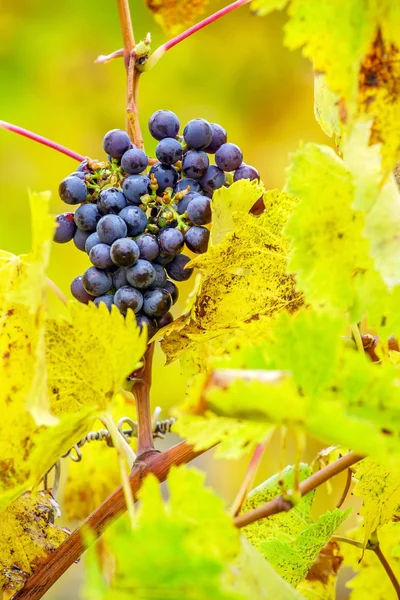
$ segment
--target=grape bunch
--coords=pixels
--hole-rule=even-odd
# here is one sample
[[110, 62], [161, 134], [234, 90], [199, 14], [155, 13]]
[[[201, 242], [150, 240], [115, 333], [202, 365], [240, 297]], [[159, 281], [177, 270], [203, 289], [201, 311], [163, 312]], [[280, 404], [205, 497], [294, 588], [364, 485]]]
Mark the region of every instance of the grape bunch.
[[[178, 288], [175, 282], [187, 281], [194, 271], [187, 267], [190, 257], [182, 253], [185, 247], [193, 254], [202, 254], [208, 249], [209, 231], [206, 226], [211, 222], [211, 204], [214, 191], [241, 179], [259, 179], [258, 170], [244, 163], [242, 153], [237, 145], [227, 142], [227, 132], [220, 126], [199, 118], [189, 121], [183, 131], [183, 136], [179, 135], [180, 124], [176, 115], [168, 110], [158, 110], [149, 120], [149, 132], [158, 142], [156, 149], [157, 160], [150, 160], [143, 150], [134, 145], [126, 132], [116, 129], [109, 131], [103, 138], [103, 148], [107, 155], [107, 161], [101, 162], [87, 159], [80, 164], [76, 171], [64, 179], [59, 186], [59, 197], [69, 205], [80, 205], [75, 211], [58, 214], [55, 241], [61, 243], [73, 240], [78, 249], [87, 253], [92, 264], [83, 275], [75, 278], [71, 285], [71, 294], [82, 303], [106, 304], [110, 311], [113, 304], [125, 315], [130, 308], [135, 312], [139, 326], [146, 325], [149, 339], [162, 327], [173, 321], [170, 310], [178, 298]], [[210, 155], [214, 157], [215, 164], [210, 164]]]

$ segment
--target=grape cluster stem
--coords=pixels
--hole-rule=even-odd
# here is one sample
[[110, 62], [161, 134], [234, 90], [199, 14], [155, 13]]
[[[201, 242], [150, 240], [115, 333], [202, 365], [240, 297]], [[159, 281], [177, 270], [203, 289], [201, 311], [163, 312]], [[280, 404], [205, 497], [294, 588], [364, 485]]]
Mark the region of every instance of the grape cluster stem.
[[132, 388], [132, 392], [135, 398], [138, 427], [138, 446], [137, 450], [138, 460], [144, 455], [150, 452], [157, 452], [154, 447], [153, 434], [153, 419], [150, 407], [150, 392], [152, 377], [152, 364], [154, 352], [154, 341], [148, 347], [144, 356], [144, 365], [140, 372], [135, 375], [135, 380]]

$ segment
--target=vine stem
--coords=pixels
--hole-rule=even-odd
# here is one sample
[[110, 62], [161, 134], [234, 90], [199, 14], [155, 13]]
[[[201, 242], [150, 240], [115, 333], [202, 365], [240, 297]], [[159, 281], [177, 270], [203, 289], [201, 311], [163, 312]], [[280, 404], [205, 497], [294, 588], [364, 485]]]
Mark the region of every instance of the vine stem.
[[336, 508], [340, 508], [343, 504], [345, 500], [350, 489], [350, 488], [352, 481], [352, 473], [351, 469], [347, 469], [347, 476], [345, 486], [343, 490], [342, 494], [336, 506]]
[[[73, 532], [70, 537], [53, 552], [45, 562], [41, 564], [19, 592], [13, 596], [13, 600], [39, 600], [52, 586], [71, 565], [75, 563], [87, 548], [84, 542], [88, 537], [84, 535], [87, 528], [91, 530], [93, 542], [98, 538], [115, 519], [126, 511], [126, 505], [123, 488], [119, 486], [83, 523], [80, 527]], [[153, 473], [161, 483], [165, 480], [171, 467], [175, 465], [186, 464], [207, 450], [196, 451], [184, 441], [161, 453], [149, 453], [139, 462], [135, 464], [133, 469], [129, 476], [129, 483], [135, 502], [137, 493], [141, 486], [144, 476], [149, 473]]]
[[[350, 452], [315, 473], [299, 484], [297, 492], [301, 497], [315, 489], [339, 473], [363, 459], [363, 457], [354, 452]], [[237, 516], [234, 520], [235, 526], [239, 528], [246, 526], [261, 519], [266, 518], [275, 514], [289, 510], [293, 507], [293, 503], [289, 500], [287, 496], [283, 497], [282, 495], [252, 510]]]
[[46, 281], [45, 279], [46, 287], [66, 306], [68, 306], [68, 299], [62, 291], [53, 280], [46, 276]]
[[66, 155], [67, 156], [80, 162], [82, 162], [86, 157], [67, 148], [66, 147], [40, 135], [34, 133], [29, 130], [23, 128], [4, 121], [0, 120], [0, 128], [13, 132], [46, 146]]
[[272, 435], [272, 431], [264, 442], [257, 445], [251, 459], [246, 473], [239, 490], [229, 511], [232, 516], [238, 515], [244, 503], [253, 484], [259, 468], [263, 455]]
[[137, 373], [135, 373], [135, 381], [133, 385], [132, 391], [135, 398], [137, 415], [138, 429], [138, 446], [137, 451], [138, 459], [146, 453], [155, 451], [153, 437], [153, 419], [150, 404], [150, 391], [152, 379], [152, 365], [154, 350], [154, 341], [148, 347], [144, 356], [144, 367]]

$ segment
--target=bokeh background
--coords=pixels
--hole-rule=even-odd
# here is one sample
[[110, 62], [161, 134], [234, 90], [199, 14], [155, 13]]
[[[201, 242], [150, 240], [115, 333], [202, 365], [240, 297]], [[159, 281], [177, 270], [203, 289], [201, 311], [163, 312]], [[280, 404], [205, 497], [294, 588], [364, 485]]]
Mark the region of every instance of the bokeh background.
[[[167, 53], [151, 72], [141, 77], [139, 113], [148, 154], [154, 156], [155, 142], [148, 133], [146, 125], [151, 113], [165, 107], [175, 112], [183, 123], [200, 116], [227, 128], [229, 139], [242, 148], [246, 162], [257, 167], [267, 188], [282, 187], [290, 152], [296, 149], [300, 140], [329, 143], [315, 121], [313, 111], [313, 81], [311, 65], [297, 52], [290, 52], [283, 47], [283, 29], [287, 15], [277, 12], [267, 18], [256, 18], [245, 6], [198, 33]], [[112, 128], [124, 127], [125, 103], [125, 75], [122, 60], [117, 60], [105, 65], [95, 65], [94, 60], [100, 54], [107, 54], [122, 46], [116, 4], [110, 0], [69, 0], [65, 2], [50, 0], [0, 0], [0, 119], [31, 129], [85, 155], [103, 159], [101, 143], [104, 133]], [[63, 155], [9, 132], [0, 130], [0, 170], [1, 192], [0, 247], [19, 254], [30, 248], [30, 219], [27, 189], [52, 191], [52, 211], [56, 214], [66, 209], [57, 196], [58, 182], [75, 168], [76, 163]], [[177, 363], [165, 368], [162, 353], [157, 349], [152, 402], [164, 408], [167, 416], [169, 407], [182, 401], [186, 385]], [[233, 499], [247, 464], [245, 459], [238, 462], [212, 461], [210, 452], [197, 461], [198, 466], [206, 470], [208, 480], [228, 503]], [[54, 245], [49, 275], [68, 296], [70, 281], [88, 267], [88, 257], [71, 245]], [[145, 0], [131, 0], [132, 18], [137, 42], [151, 31], [153, 50], [167, 39], [145, 4]], [[77, 587], [81, 567], [74, 567], [45, 597], [51, 599], [79, 598]], [[278, 470], [280, 463], [280, 442], [278, 436], [272, 441], [257, 478], [258, 483]], [[316, 511], [334, 507], [341, 492], [343, 482], [338, 482], [336, 491], [329, 497], [325, 491], [318, 494]], [[308, 439], [305, 459], [311, 459], [322, 445]], [[189, 282], [181, 291], [181, 300], [174, 310], [176, 317], [182, 311], [185, 297], [192, 286]], [[295, 441], [289, 434], [286, 452], [287, 462], [294, 459]], [[224, 5], [224, 1], [210, 0], [208, 14]], [[50, 298], [52, 312], [63, 310], [56, 299]]]

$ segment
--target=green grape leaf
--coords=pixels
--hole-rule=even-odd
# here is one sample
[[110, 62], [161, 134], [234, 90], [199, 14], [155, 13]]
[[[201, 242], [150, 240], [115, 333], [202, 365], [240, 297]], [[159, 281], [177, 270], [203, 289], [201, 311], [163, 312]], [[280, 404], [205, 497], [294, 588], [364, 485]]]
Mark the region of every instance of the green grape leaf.
[[197, 21], [204, 12], [209, 0], [146, 0], [148, 8], [151, 10], [157, 23], [172, 37], [180, 33]]
[[343, 557], [340, 550], [338, 543], [334, 541], [329, 541], [322, 549], [307, 575], [306, 579], [299, 584], [297, 588], [307, 600], [336, 600], [336, 587], [339, 569], [343, 561]]
[[363, 502], [361, 513], [364, 518], [364, 546], [366, 545], [372, 533], [379, 528], [389, 522], [398, 511], [400, 504], [400, 473], [397, 471], [390, 471], [380, 464], [369, 458], [365, 458], [357, 467], [355, 474], [357, 480], [357, 484], [353, 491], [354, 495], [362, 498]]
[[[393, 585], [384, 570], [381, 563], [373, 551], [366, 551], [362, 555], [362, 552], [359, 548], [343, 543], [341, 549], [344, 556], [344, 566], [351, 566], [356, 573], [356, 576], [346, 583], [346, 587], [351, 588], [350, 600], [365, 600], [367, 592], [368, 600], [396, 600], [398, 597]], [[395, 575], [398, 581], [400, 578], [400, 556], [398, 550], [400, 543], [400, 522], [385, 524], [379, 531], [379, 543], [383, 554], [387, 560]], [[364, 537], [364, 533], [363, 529], [359, 529], [348, 534], [354, 540], [362, 541]], [[360, 562], [361, 554], [363, 559]]]
[[334, 138], [338, 143], [342, 135], [343, 125], [341, 121], [340, 110], [341, 103], [338, 95], [330, 89], [327, 83], [325, 73], [317, 72], [314, 77], [314, 112], [316, 120], [326, 135]]
[[259, 16], [266, 16], [271, 12], [275, 10], [282, 10], [288, 4], [289, 0], [252, 0], [251, 7], [252, 12]]
[[49, 513], [58, 510], [58, 505], [48, 492], [40, 491], [35, 494], [27, 493], [15, 500], [8, 508], [1, 512], [0, 545], [0, 590], [18, 591], [43, 560], [47, 558], [69, 535], [68, 531], [58, 527], [49, 522]]
[[[298, 503], [287, 513], [280, 513], [268, 519], [262, 519], [243, 528], [243, 532], [281, 576], [295, 587], [305, 578], [319, 553], [342, 522], [347, 518], [349, 511], [343, 512], [337, 509], [321, 515], [315, 523], [311, 517], [311, 507], [314, 496], [313, 491], [300, 499]], [[257, 507], [280, 495], [283, 489], [289, 490], [294, 488], [294, 473], [295, 467], [289, 466], [260, 485], [251, 492], [243, 507], [243, 512]], [[298, 468], [299, 482], [312, 475], [312, 469], [302, 463]]]

